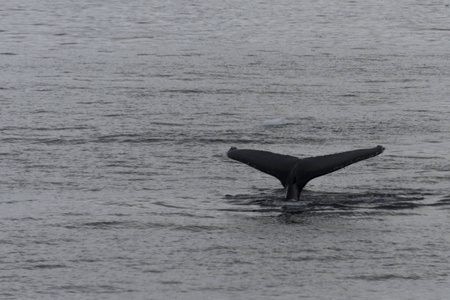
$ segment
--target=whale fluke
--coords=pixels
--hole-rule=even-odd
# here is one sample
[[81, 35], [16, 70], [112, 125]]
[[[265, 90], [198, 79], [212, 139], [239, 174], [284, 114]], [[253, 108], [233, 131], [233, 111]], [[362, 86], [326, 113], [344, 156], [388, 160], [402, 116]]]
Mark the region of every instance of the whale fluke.
[[226, 155], [230, 158], [242, 162], [250, 166], [275, 177], [279, 180], [286, 189], [286, 200], [299, 200], [300, 195], [303, 188], [309, 181], [317, 177], [325, 175], [338, 170], [356, 162], [370, 158], [381, 154], [385, 148], [381, 146], [368, 149], [362, 149], [321, 156], [300, 159], [296, 157], [274, 153], [266, 151], [245, 149], [238, 149], [232, 146]]

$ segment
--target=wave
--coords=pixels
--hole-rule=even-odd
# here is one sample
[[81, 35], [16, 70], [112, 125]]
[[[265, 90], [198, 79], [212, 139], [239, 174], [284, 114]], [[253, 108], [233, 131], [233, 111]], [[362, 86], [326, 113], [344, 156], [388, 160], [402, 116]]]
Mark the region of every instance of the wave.
[[[309, 212], [321, 212], [325, 211], [329, 212], [358, 211], [387, 211], [410, 210], [425, 207], [440, 207], [444, 208], [450, 206], [450, 199], [446, 198], [431, 202], [426, 199], [424, 194], [419, 191], [402, 191], [397, 194], [391, 193], [385, 193], [365, 192], [348, 194], [344, 193], [305, 191], [302, 194], [302, 200], [298, 201], [289, 201], [283, 200], [282, 190], [277, 190], [269, 191], [267, 190], [258, 195], [238, 194], [240, 195], [226, 195], [226, 200], [230, 203], [243, 207], [259, 205], [261, 209], [252, 209], [256, 212], [267, 212], [268, 210], [285, 214], [297, 214]], [[245, 212], [249, 210], [244, 208]]]

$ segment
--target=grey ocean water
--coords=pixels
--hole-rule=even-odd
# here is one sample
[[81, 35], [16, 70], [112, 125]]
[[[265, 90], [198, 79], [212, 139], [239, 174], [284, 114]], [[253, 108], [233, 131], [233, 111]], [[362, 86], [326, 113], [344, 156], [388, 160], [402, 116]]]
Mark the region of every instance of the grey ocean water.
[[[184, 1], [18, 0], [0, 4], [0, 227], [0, 299], [447, 299], [450, 289], [450, 161], [450, 11], [449, 2], [436, 0], [362, 1]], [[229, 159], [224, 154], [231, 147], [259, 149], [303, 157], [370, 147], [380, 144], [386, 147], [384, 154], [309, 183], [300, 203], [286, 203], [278, 180]]]

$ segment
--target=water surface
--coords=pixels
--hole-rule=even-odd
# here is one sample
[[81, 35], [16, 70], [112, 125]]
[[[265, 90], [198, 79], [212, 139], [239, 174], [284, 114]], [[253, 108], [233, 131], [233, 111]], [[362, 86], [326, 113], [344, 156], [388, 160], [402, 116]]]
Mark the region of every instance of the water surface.
[[[5, 299], [168, 299], [253, 299], [444, 299], [449, 291], [449, 244], [450, 164], [448, 160], [450, 117], [449, 3], [442, 1], [357, 2], [353, 1], [280, 1], [276, 3], [260, 1], [210, 3], [205, 1], [79, 1], [24, 1], [5, 3], [0, 10], [1, 121], [0, 126], [0, 221], [3, 230], [0, 236], [0, 298]], [[225, 158], [228, 147], [259, 149], [302, 157], [313, 156], [379, 145], [386, 147], [384, 154], [308, 183], [300, 203], [284, 202], [284, 193], [276, 179]]]

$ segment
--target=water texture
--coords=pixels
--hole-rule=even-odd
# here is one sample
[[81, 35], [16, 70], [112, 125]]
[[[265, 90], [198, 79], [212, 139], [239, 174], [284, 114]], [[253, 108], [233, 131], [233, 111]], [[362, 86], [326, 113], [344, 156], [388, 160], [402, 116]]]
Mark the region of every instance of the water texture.
[[[0, 5], [0, 225], [0, 299], [445, 299], [450, 291], [450, 223], [450, 163], [448, 158], [450, 130], [450, 3], [446, 1], [252, 1], [115, 1], [85, 0], [80, 1], [20, 0]], [[309, 182], [299, 202], [286, 202], [278, 180], [229, 159], [224, 155], [231, 146], [271, 151], [301, 157], [314, 156], [380, 145], [387, 148], [382, 155]]]

